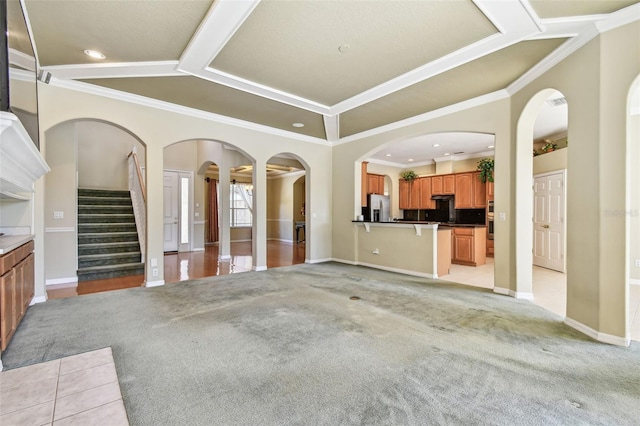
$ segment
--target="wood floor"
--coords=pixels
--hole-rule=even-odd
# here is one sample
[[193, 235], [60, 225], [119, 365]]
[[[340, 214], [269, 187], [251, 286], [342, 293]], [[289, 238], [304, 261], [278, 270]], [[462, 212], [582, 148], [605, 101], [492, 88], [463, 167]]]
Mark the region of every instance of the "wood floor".
[[[203, 252], [166, 253], [164, 257], [164, 273], [165, 283], [169, 284], [192, 279], [250, 271], [252, 267], [251, 242], [231, 243], [231, 260], [223, 261], [218, 261], [218, 245], [207, 245]], [[144, 275], [136, 275], [134, 276], [81, 282], [75, 287], [64, 286], [47, 286], [47, 295], [49, 299], [64, 298], [87, 294], [141, 286], [144, 282]], [[304, 263], [305, 259], [305, 243], [292, 244], [275, 241], [267, 241], [267, 267], [272, 268]]]

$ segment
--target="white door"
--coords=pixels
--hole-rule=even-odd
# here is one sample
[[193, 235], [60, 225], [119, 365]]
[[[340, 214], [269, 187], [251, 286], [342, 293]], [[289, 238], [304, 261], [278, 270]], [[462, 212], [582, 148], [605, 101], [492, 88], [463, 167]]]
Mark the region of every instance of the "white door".
[[533, 264], [539, 266], [562, 272], [565, 271], [564, 251], [565, 241], [565, 225], [564, 221], [565, 215], [565, 195], [564, 172], [556, 172], [549, 174], [534, 176], [534, 201], [533, 230]]
[[176, 172], [164, 171], [163, 198], [163, 212], [164, 234], [164, 252], [178, 251], [178, 216], [179, 212], [178, 208], [179, 194], [179, 174]]

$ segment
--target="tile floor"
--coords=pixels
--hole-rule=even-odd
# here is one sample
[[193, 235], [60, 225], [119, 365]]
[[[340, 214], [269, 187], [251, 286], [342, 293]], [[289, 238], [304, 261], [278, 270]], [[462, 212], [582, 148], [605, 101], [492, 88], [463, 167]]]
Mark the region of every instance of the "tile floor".
[[[544, 268], [533, 266], [533, 287], [534, 303], [564, 318], [566, 314], [566, 274]], [[494, 258], [487, 258], [487, 264], [478, 267], [474, 267], [452, 264], [449, 275], [439, 277], [443, 280], [490, 289], [494, 289]], [[629, 304], [629, 313], [631, 321], [631, 340], [640, 341], [640, 285], [630, 285]]]
[[43, 363], [6, 371], [0, 373], [0, 425], [14, 426], [25, 425], [33, 426], [48, 425], [64, 426], [73, 425], [91, 426], [96, 425], [124, 426], [129, 425], [120, 390], [111, 348], [98, 350]]

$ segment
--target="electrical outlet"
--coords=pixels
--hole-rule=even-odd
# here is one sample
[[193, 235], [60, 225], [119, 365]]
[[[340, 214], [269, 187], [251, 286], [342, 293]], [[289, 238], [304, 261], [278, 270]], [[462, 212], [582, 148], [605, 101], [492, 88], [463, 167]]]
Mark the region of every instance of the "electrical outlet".
[[159, 272], [158, 273], [158, 269], [153, 269], [152, 272], [153, 277], [157, 277]]
[[499, 217], [500, 221], [505, 221], [506, 219], [506, 213], [502, 212], [500, 214], [499, 212]]
[[640, 259], [635, 259], [635, 267], [640, 267]]
[[62, 211], [54, 211], [53, 214], [53, 218], [56, 219], [63, 219], [64, 217], [64, 212]]
[[199, 217], [199, 212], [195, 212], [195, 217]]

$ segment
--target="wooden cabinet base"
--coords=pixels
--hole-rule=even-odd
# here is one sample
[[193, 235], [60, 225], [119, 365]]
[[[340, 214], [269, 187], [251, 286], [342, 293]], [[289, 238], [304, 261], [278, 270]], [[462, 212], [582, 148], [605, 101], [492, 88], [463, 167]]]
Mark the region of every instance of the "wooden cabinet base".
[[34, 295], [34, 267], [33, 240], [2, 256], [2, 274], [0, 278], [0, 351], [4, 351], [23, 317]]
[[484, 265], [486, 262], [486, 227], [454, 227], [452, 234], [452, 259], [451, 263], [472, 266]]

